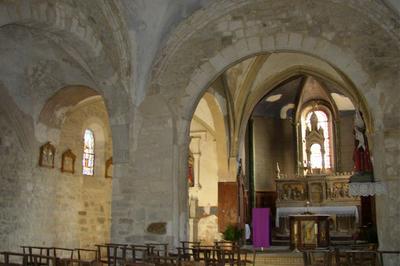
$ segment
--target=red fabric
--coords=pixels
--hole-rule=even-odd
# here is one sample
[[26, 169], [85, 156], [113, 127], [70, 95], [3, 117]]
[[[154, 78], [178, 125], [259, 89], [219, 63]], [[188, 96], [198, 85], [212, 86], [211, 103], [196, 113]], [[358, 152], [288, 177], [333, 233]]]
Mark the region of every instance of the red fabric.
[[188, 178], [189, 186], [192, 187], [194, 186], [194, 175], [193, 166], [190, 164], [189, 163], [188, 170]]
[[355, 140], [355, 149], [353, 154], [354, 166], [354, 171], [357, 172], [372, 172], [373, 170], [370, 154], [366, 137], [364, 134], [365, 144], [365, 151], [362, 147], [358, 148], [357, 149], [359, 140]]

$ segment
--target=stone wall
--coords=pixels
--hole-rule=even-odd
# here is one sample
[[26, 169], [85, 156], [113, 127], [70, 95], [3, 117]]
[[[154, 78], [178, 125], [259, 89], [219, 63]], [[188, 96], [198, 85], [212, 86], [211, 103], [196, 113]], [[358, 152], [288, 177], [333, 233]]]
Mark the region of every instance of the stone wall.
[[353, 157], [354, 145], [354, 137], [353, 133], [354, 123], [354, 112], [349, 112], [345, 114], [340, 114], [340, 121], [339, 125], [340, 135], [340, 150], [341, 154], [340, 158], [341, 162], [340, 168], [340, 172], [349, 172], [353, 171], [354, 165]]
[[[338, 73], [332, 76], [317, 64], [299, 64], [284, 67], [280, 73], [267, 77], [260, 88], [273, 88], [278, 82], [298, 73], [309, 73], [333, 80], [344, 87], [351, 97], [365, 111], [374, 159], [376, 176], [392, 184], [387, 194], [377, 198], [378, 232], [384, 248], [390, 249], [398, 247], [399, 232], [397, 222], [400, 216], [398, 191], [399, 169], [399, 106], [398, 102], [399, 66], [399, 14], [384, 3], [396, 8], [392, 1], [362, 0], [293, 1], [253, 0], [190, 1], [184, 4], [173, 1], [101, 1], [3, 1], [0, 6], [0, 50], [3, 62], [0, 66], [1, 80], [19, 108], [5, 109], [1, 132], [2, 188], [5, 193], [1, 211], [2, 237], [4, 248], [17, 246], [23, 242], [48, 244], [53, 241], [55, 219], [44, 220], [40, 217], [52, 217], [55, 209], [56, 178], [47, 176], [49, 169], [36, 169], [39, 144], [53, 136], [58, 136], [58, 129], [40, 129], [36, 122], [45, 101], [60, 88], [73, 84], [85, 85], [99, 90], [107, 103], [113, 137], [115, 172], [112, 201], [112, 242], [164, 241], [175, 242], [186, 238], [187, 206], [186, 161], [189, 142], [189, 126], [197, 103], [211, 83], [229, 67], [241, 60], [257, 54], [268, 55], [282, 53], [306, 55], [329, 66]], [[252, 108], [259, 98], [249, 94], [249, 103], [233, 122], [240, 129], [232, 137], [232, 150], [237, 150]], [[146, 233], [147, 226], [154, 222], [167, 222], [166, 234], [160, 236]], [[233, 153], [230, 157], [234, 162], [237, 154]], [[43, 236], [40, 240], [32, 234]]]
[[281, 170], [281, 174], [285, 174], [289, 177], [294, 176], [296, 173], [295, 165], [296, 157], [296, 146], [293, 127], [290, 121], [286, 120], [262, 117], [253, 117], [253, 123], [254, 167], [255, 189], [257, 191], [275, 191], [276, 189], [275, 183], [276, 173], [276, 163], [278, 162]]
[[[111, 157], [111, 138], [104, 103], [100, 97], [93, 102], [87, 102], [79, 106], [68, 115], [61, 131], [59, 143], [53, 143], [56, 149], [54, 168], [38, 167], [40, 143], [36, 143], [30, 147], [27, 142], [21, 141], [22, 137], [32, 140], [34, 136], [14, 127], [7, 119], [7, 114], [2, 113], [0, 123], [3, 129], [1, 133], [1, 171], [0, 186], [2, 190], [0, 223], [2, 229], [0, 235], [0, 250], [17, 250], [20, 245], [26, 244], [39, 246], [43, 245], [69, 247], [92, 247], [94, 243], [107, 242], [110, 238], [110, 214], [111, 180], [104, 178], [105, 158]], [[101, 123], [103, 138], [96, 142], [97, 147], [104, 145], [103, 151], [97, 154], [95, 176], [82, 176], [83, 128], [90, 117], [96, 117]], [[66, 148], [70, 148], [77, 156], [74, 173], [61, 173], [61, 154]]]
[[214, 128], [212, 117], [202, 117], [205, 121], [198, 117], [199, 114], [197, 110], [191, 124], [190, 133], [192, 138], [190, 148], [195, 160], [194, 167], [194, 173], [195, 183], [193, 187], [189, 187], [189, 202], [197, 201], [195, 206], [190, 206], [190, 208], [196, 208], [195, 212], [194, 223], [189, 227], [190, 237], [192, 240], [219, 239], [218, 228], [218, 217], [216, 216], [218, 209], [218, 162], [215, 137], [210, 130]]
[[[105, 162], [112, 156], [112, 149], [111, 132], [109, 127], [108, 116], [103, 100], [100, 96], [96, 96], [77, 105], [67, 116], [61, 130], [60, 142], [58, 146], [60, 151], [57, 162], [61, 162], [60, 152], [70, 148], [76, 156], [75, 169], [75, 174], [64, 173], [60, 175], [60, 181], [56, 183], [59, 190], [57, 198], [60, 201], [58, 206], [64, 206], [70, 212], [65, 212], [64, 207], [55, 215], [59, 221], [57, 225], [61, 235], [59, 240], [71, 238], [71, 242], [79, 239], [79, 246], [84, 247], [93, 247], [93, 243], [102, 243], [109, 242], [110, 237], [111, 209], [111, 178], [105, 178]], [[83, 137], [85, 129], [89, 129], [93, 131], [95, 140], [95, 164], [93, 176], [86, 176], [82, 174]], [[75, 233], [75, 237], [71, 236], [71, 231]]]

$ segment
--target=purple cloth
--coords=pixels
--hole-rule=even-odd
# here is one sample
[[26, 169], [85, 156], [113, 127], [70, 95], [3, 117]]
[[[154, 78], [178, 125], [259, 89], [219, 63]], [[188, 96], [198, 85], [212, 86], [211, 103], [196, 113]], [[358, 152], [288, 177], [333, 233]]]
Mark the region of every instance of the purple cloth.
[[252, 212], [253, 222], [253, 247], [258, 248], [262, 248], [260, 247], [266, 248], [270, 247], [270, 209], [268, 208], [253, 208]]

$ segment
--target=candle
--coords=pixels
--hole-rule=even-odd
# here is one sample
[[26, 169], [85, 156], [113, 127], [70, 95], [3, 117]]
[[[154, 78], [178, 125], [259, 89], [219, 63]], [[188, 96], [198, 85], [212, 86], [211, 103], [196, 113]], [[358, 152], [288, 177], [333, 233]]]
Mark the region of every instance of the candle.
[[294, 234], [297, 235], [297, 222], [295, 222], [294, 225]]
[[318, 235], [318, 225], [316, 222], [314, 225], [314, 229], [315, 235]]

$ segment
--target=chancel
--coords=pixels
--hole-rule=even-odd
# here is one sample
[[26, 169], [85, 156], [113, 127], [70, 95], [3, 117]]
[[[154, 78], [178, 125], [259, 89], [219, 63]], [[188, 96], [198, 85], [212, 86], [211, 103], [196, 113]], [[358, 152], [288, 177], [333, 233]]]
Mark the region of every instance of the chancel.
[[[256, 182], [256, 191], [260, 197], [269, 194], [274, 196], [262, 202], [257, 203], [272, 208], [275, 215], [275, 233], [273, 237], [277, 243], [286, 239], [292, 239], [294, 231], [289, 221], [296, 215], [311, 215], [306, 220], [312, 220], [312, 214], [317, 219], [323, 215], [328, 215], [329, 221], [330, 237], [332, 241], [352, 240], [360, 225], [369, 223], [373, 220], [360, 221], [360, 212], [364, 211], [369, 218], [374, 212], [374, 203], [361, 207], [360, 197], [349, 196], [349, 178], [352, 173], [354, 146], [353, 123], [357, 109], [348, 96], [343, 93], [343, 89], [331, 83], [312, 76], [299, 76], [279, 85], [265, 96], [256, 106], [252, 115], [253, 131], [250, 135], [253, 139], [254, 153], [253, 160]], [[269, 133], [267, 127], [279, 128], [282, 132]], [[272, 95], [280, 95], [279, 101], [270, 101]], [[261, 160], [267, 166], [259, 166], [257, 160]], [[276, 163], [277, 167], [275, 179], [273, 167]], [[267, 191], [262, 192], [262, 188]]]
[[[0, 2], [0, 264], [106, 264], [110, 265], [167, 264], [254, 265], [298, 265], [331, 262], [352, 265], [368, 265], [378, 261], [386, 265], [400, 265], [400, 159], [400, 93], [400, 6], [397, 0], [218, 0], [127, 0], [99, 1], [60, 0], [9, 0]], [[246, 227], [247, 239], [241, 235]]]

